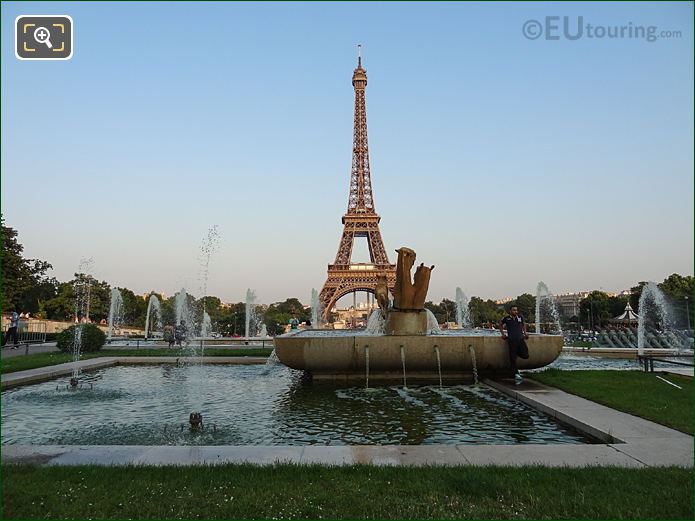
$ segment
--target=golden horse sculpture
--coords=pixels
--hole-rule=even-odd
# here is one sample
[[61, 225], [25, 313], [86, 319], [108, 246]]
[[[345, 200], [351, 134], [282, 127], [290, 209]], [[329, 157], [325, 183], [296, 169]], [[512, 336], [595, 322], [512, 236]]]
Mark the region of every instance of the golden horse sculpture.
[[415, 251], [409, 248], [403, 247], [397, 250], [398, 256], [396, 272], [396, 282], [394, 290], [394, 298], [393, 309], [403, 311], [418, 311], [423, 310], [432, 271], [435, 266], [427, 267], [422, 263], [417, 268], [412, 282], [411, 279], [411, 270], [415, 262], [416, 256]]

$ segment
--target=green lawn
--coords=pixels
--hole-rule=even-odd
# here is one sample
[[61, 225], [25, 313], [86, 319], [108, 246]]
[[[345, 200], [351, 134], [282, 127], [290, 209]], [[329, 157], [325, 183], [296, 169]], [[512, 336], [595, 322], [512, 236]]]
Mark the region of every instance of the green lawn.
[[646, 373], [639, 371], [609, 371], [605, 370], [565, 371], [554, 369], [548, 369], [541, 372], [526, 374], [529, 378], [610, 407], [692, 434], [693, 430], [693, 383], [691, 378], [672, 375], [659, 375], [683, 388], [678, 389], [658, 379], [655, 373]]
[[40, 467], [5, 465], [2, 469], [3, 519], [320, 519], [462, 519], [693, 519], [692, 471], [678, 468], [651, 468], [637, 469], [603, 468], [569, 469], [538, 467], [467, 467], [427, 468], [354, 466], [350, 467], [229, 465], [210, 467]]
[[[7, 373], [68, 362], [73, 360], [71, 353], [53, 352], [13, 357], [2, 359], [1, 366], [1, 373]], [[81, 358], [88, 359], [99, 357], [122, 356], [170, 356], [174, 357], [185, 356], [180, 350], [174, 349], [144, 349], [106, 349], [93, 353], [84, 353]], [[267, 357], [272, 352], [272, 348], [227, 349], [205, 348], [205, 356], [250, 356]]]

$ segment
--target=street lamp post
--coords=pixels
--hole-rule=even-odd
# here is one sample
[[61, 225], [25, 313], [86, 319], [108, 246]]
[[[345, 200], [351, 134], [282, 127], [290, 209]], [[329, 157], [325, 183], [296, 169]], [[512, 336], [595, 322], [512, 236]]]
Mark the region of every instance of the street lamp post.
[[690, 320], [689, 303], [689, 297], [687, 296], [683, 297], [685, 298], [686, 310], [687, 324], [688, 332], [691, 328]]
[[593, 312], [593, 300], [590, 300], [590, 327], [593, 333], [594, 329]]

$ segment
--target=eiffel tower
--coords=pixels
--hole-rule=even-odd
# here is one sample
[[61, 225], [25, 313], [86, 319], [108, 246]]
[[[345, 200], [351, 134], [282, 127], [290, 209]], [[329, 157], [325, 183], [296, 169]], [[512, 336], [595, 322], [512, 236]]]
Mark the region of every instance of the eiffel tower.
[[[396, 266], [390, 263], [384, 247], [379, 227], [380, 217], [375, 210], [371, 181], [368, 146], [365, 92], [367, 81], [367, 75], [361, 64], [361, 46], [358, 46], [358, 67], [353, 71], [352, 82], [355, 93], [352, 166], [347, 213], [341, 218], [344, 228], [334, 263], [328, 265], [328, 276], [320, 294], [320, 302], [323, 308], [324, 321], [328, 319], [331, 310], [339, 298], [351, 293], [355, 296], [358, 291], [367, 292], [368, 296], [374, 293], [379, 275], [386, 275], [389, 290], [394, 291]], [[353, 263], [351, 259], [354, 240], [359, 237], [367, 237], [371, 263]]]

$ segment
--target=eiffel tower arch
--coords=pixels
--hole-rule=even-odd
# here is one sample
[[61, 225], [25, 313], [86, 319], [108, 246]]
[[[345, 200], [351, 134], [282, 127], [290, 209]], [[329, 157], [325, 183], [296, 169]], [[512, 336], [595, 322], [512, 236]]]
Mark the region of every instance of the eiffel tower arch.
[[[355, 94], [352, 162], [347, 213], [342, 217], [343, 231], [334, 263], [328, 265], [328, 276], [320, 294], [320, 302], [323, 308], [323, 318], [327, 320], [331, 310], [340, 298], [351, 293], [361, 292], [374, 293], [379, 275], [386, 275], [389, 290], [394, 291], [396, 266], [390, 262], [384, 246], [379, 227], [380, 217], [375, 210], [371, 179], [368, 144], [365, 91], [367, 83], [366, 71], [361, 65], [361, 49], [358, 53], [358, 67], [353, 71], [352, 82]], [[352, 263], [352, 252], [355, 239], [363, 237], [367, 239], [370, 263]]]

